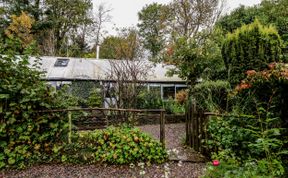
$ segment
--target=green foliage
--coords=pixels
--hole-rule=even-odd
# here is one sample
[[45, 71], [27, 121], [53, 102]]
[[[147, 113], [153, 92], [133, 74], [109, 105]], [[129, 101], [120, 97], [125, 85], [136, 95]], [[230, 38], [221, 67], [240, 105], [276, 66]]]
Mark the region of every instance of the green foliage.
[[103, 101], [102, 94], [100, 90], [100, 85], [97, 83], [89, 81], [74, 81], [76, 82], [72, 82], [72, 84], [65, 89], [63, 90], [67, 92], [68, 93], [65, 95], [69, 95], [70, 99], [75, 99], [73, 100], [77, 103], [70, 106], [74, 106], [93, 107], [98, 107], [102, 106]]
[[[210, 140], [207, 142], [210, 148], [215, 151], [213, 157], [223, 161], [223, 165], [215, 168], [210, 167], [206, 174], [207, 176], [215, 173], [215, 177], [228, 177], [233, 175], [237, 177], [241, 173], [249, 177], [264, 175], [271, 177], [283, 175], [286, 167], [282, 161], [284, 159], [283, 155], [287, 154], [287, 149], [282, 147], [286, 144], [281, 135], [281, 130], [274, 124], [277, 123], [279, 119], [264, 118], [256, 118], [253, 116], [247, 116], [235, 117], [231, 116], [226, 118], [215, 118], [210, 120], [208, 131], [210, 134]], [[228, 162], [234, 160], [233, 164]]]
[[[247, 77], [241, 83], [237, 85], [234, 91], [230, 93], [230, 97], [234, 115], [233, 114], [223, 118], [213, 118], [209, 120], [208, 127], [208, 131], [210, 135], [210, 139], [207, 143], [211, 151], [217, 153], [215, 158], [226, 161], [232, 158], [239, 162], [234, 166], [240, 165], [241, 169], [237, 169], [237, 174], [243, 170], [248, 177], [251, 173], [250, 177], [264, 175], [272, 177], [287, 174], [288, 135], [287, 130], [287, 112], [288, 105], [287, 98], [287, 81], [288, 71], [285, 64], [270, 63], [268, 69], [257, 72], [254, 70], [247, 71]], [[227, 167], [224, 167], [219, 170], [216, 168], [223, 176], [225, 172], [229, 172]], [[251, 170], [245, 163], [250, 163], [255, 165], [255, 170]]]
[[127, 164], [137, 162], [153, 162], [160, 163], [164, 162], [167, 158], [167, 154], [165, 150], [159, 142], [154, 140], [149, 136], [143, 133], [138, 129], [125, 126], [120, 127], [110, 127], [106, 129], [102, 130], [97, 130], [89, 132], [80, 132], [79, 134], [75, 134], [73, 138], [73, 143], [63, 147], [63, 153], [58, 155], [61, 156], [62, 162], [69, 163], [92, 163], [103, 162], [111, 164]]
[[91, 90], [90, 93], [90, 94], [87, 100], [87, 105], [90, 107], [101, 107], [103, 103], [103, 100], [100, 89], [95, 88]]
[[[68, 3], [64, 0], [47, 0], [43, 1], [37, 0], [27, 0], [23, 1], [11, 0], [6, 0], [2, 10], [5, 12], [5, 18], [1, 18], [0, 25], [2, 27], [7, 28], [10, 15], [20, 15], [22, 11], [26, 13], [33, 18], [35, 22], [32, 27], [33, 34], [36, 42], [37, 50], [46, 55], [56, 54], [61, 55], [66, 54], [67, 44], [67, 38], [74, 38], [71, 34], [75, 33], [79, 34], [83, 26], [87, 27], [92, 24], [92, 20], [89, 16], [89, 12], [92, 8], [92, 4], [91, 0], [74, 0]], [[71, 41], [75, 44], [71, 45], [71, 47], [75, 47], [75, 45], [80, 48], [81, 52], [85, 52], [82, 46], [78, 43], [74, 40]], [[80, 55], [82, 54], [77, 53], [76, 53], [70, 55]], [[86, 43], [82, 41], [83, 46]]]
[[[249, 174], [276, 176], [283, 175], [285, 170], [285, 162], [283, 162], [287, 156], [287, 143], [284, 129], [279, 126], [280, 118], [271, 118], [271, 113], [268, 112], [262, 107], [258, 108], [258, 115], [256, 116], [245, 115], [235, 116], [232, 115], [221, 118], [210, 118], [208, 125], [208, 131], [211, 138], [206, 142], [209, 149], [214, 152], [213, 157], [224, 161], [229, 161], [230, 159], [237, 160], [237, 165], [242, 164], [241, 169], [237, 169], [234, 173], [239, 174], [240, 170], [247, 171], [247, 177]], [[222, 176], [227, 174], [229, 167], [225, 166], [217, 169]], [[257, 169], [251, 172], [249, 164], [247, 168], [246, 162], [255, 164]]]
[[170, 19], [171, 21], [171, 9], [166, 5], [164, 5], [156, 3], [152, 3], [152, 4], [147, 5], [138, 13], [138, 17], [140, 22], [138, 24], [140, 35], [142, 38], [143, 43], [144, 47], [145, 48], [150, 51], [152, 58], [155, 58], [164, 47], [165, 45], [165, 36], [167, 32], [167, 26], [169, 22]]
[[137, 102], [137, 108], [142, 109], [159, 109], [163, 108], [163, 102], [160, 96], [160, 95], [161, 94], [154, 91], [150, 91], [144, 90], [138, 95]]
[[221, 31], [215, 29], [213, 33], [209, 34], [208, 32], [204, 32], [200, 33], [194, 38], [187, 39], [185, 38], [180, 38], [171, 48], [171, 55], [169, 51], [166, 57], [167, 62], [175, 65], [178, 69], [170, 71], [179, 75], [182, 79], [187, 80], [193, 85], [195, 85], [198, 79], [202, 78], [207, 80], [214, 77], [216, 73], [218, 78], [223, 78], [219, 74], [219, 72], [225, 70], [225, 67], [221, 55], [221, 51], [219, 43], [221, 43]]
[[282, 64], [270, 63], [269, 68], [262, 71], [257, 72], [254, 70], [250, 70], [246, 72], [247, 76], [241, 83], [237, 85], [234, 91], [231, 95], [231, 100], [238, 105], [238, 111], [248, 114], [252, 114], [254, 115], [258, 113], [258, 108], [264, 108], [271, 113], [271, 117], [277, 117], [281, 118], [281, 127], [287, 128], [288, 126], [287, 122], [288, 118], [287, 110], [288, 108], [288, 98], [287, 91], [288, 87], [287, 82], [288, 70], [286, 64]]
[[185, 106], [183, 103], [182, 105], [173, 99], [171, 98], [167, 99], [169, 100], [163, 101], [164, 108], [167, 114], [178, 114], [185, 113]]
[[237, 8], [230, 13], [224, 16], [217, 21], [216, 25], [221, 28], [227, 33], [232, 32], [243, 25], [252, 23], [256, 18], [259, 19], [259, 20], [262, 24], [267, 25], [273, 24], [279, 33], [279, 34], [284, 41], [287, 42], [288, 40], [287, 30], [288, 24], [287, 14], [288, 2], [287, 0], [276, 0], [278, 1], [270, 0], [265, 0], [260, 3], [260, 5], [255, 6], [251, 7], [239, 6], [241, 7]]
[[101, 59], [117, 59], [117, 50], [120, 43], [121, 45], [121, 38], [117, 36], [109, 36], [105, 38], [104, 39], [101, 45], [100, 56]]
[[123, 29], [118, 29], [118, 33], [117, 36], [109, 36], [105, 38], [101, 44], [100, 57], [100, 58], [105, 59], [119, 59], [132, 60], [139, 59], [142, 55], [142, 51], [140, 41], [138, 35], [138, 31], [134, 28], [121, 28]]
[[222, 48], [222, 55], [227, 69], [229, 74], [229, 81], [233, 86], [245, 77], [245, 72], [252, 69], [259, 70], [264, 69], [268, 64], [272, 62], [276, 62], [281, 60], [282, 53], [281, 49], [282, 45], [282, 41], [275, 28], [271, 26], [268, 27], [262, 26], [258, 20], [255, 20], [255, 22], [251, 24], [243, 26], [232, 33], [227, 35]]
[[192, 95], [195, 100], [200, 108], [201, 109], [205, 111], [216, 112], [224, 111], [227, 110], [227, 96], [230, 89], [230, 84], [226, 81], [217, 80], [215, 81], [206, 81], [196, 84], [194, 88], [193, 87]]
[[[209, 120], [208, 127], [208, 132], [211, 138], [207, 141], [209, 150], [213, 152], [217, 153], [226, 157], [220, 157], [224, 159], [231, 157], [239, 157], [243, 159], [247, 159], [250, 156], [251, 152], [248, 152], [248, 146], [247, 142], [252, 142], [257, 139], [252, 137], [251, 133], [246, 131], [244, 126], [255, 123], [254, 118], [250, 119], [243, 117], [239, 118], [230, 116], [232, 117], [223, 117], [225, 118], [214, 117]], [[225, 154], [221, 154], [218, 152], [225, 152]]]
[[[254, 177], [269, 178], [277, 177], [282, 174], [283, 174], [283, 168], [281, 164], [282, 163], [277, 160], [272, 161], [274, 162], [270, 162], [265, 159], [257, 160], [253, 161], [251, 160], [244, 163], [242, 163], [232, 158], [225, 161], [220, 161], [220, 165], [218, 166], [214, 166], [213, 167], [211, 163], [208, 163], [207, 171], [206, 171], [204, 176], [201, 178], [228, 178], [232, 177], [243, 178], [256, 178]], [[271, 169], [274, 170], [272, 173], [270, 171]]]
[[160, 96], [160, 93], [158, 93], [155, 91], [149, 90], [151, 91], [143, 90], [139, 95], [137, 99], [137, 108], [142, 109], [161, 109], [161, 108], [165, 109], [165, 110], [167, 114], [177, 114], [184, 113], [185, 111], [184, 103], [182, 104], [171, 98], [170, 98], [167, 100], [162, 100]]
[[256, 18], [260, 20], [260, 22], [261, 22], [268, 25], [269, 24], [265, 23], [265, 14], [261, 12], [259, 8], [257, 6], [247, 7], [242, 5], [242, 6], [239, 7], [233, 10], [231, 13], [226, 15], [222, 17], [217, 21], [216, 26], [220, 27], [225, 33], [231, 33], [242, 26], [245, 25], [252, 23], [253, 23]]
[[[44, 81], [41, 80], [41, 73], [37, 71], [38, 61], [36, 60], [34, 65], [29, 66], [28, 55], [19, 56], [15, 56], [13, 51], [1, 51], [0, 53], [5, 55], [0, 56], [0, 124], [0, 169], [9, 167], [18, 168], [22, 168], [34, 162], [40, 161], [49, 161], [50, 159], [49, 155], [54, 144], [61, 142], [66, 133], [67, 123], [63, 117], [63, 114], [49, 114], [37, 113], [36, 111], [41, 110], [57, 108], [61, 107], [63, 103], [59, 103], [57, 99], [58, 95], [55, 91], [47, 86]], [[29, 47], [24, 52], [25, 54], [29, 54]]]

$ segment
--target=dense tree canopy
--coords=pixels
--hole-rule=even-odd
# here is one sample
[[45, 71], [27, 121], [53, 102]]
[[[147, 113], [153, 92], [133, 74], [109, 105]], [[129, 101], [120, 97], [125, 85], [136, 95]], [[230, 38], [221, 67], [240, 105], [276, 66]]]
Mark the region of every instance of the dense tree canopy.
[[215, 73], [219, 78], [223, 77], [220, 73], [225, 69], [221, 54], [221, 44], [222, 34], [219, 29], [215, 29], [212, 33], [203, 31], [197, 35], [197, 38], [190, 38], [188, 39], [184, 37], [177, 40], [175, 44], [171, 46], [165, 57], [168, 63], [174, 64], [177, 68], [176, 71], [170, 71], [177, 74], [183, 79], [188, 81], [191, 85], [195, 85], [199, 79], [207, 80], [211, 79], [215, 79]]
[[240, 7], [232, 11], [231, 14], [226, 15], [221, 18], [217, 23], [217, 25], [221, 27], [225, 32], [232, 32], [243, 25], [252, 23], [256, 18], [262, 23], [262, 24], [267, 25], [271, 24], [275, 26], [279, 33], [279, 34], [284, 41], [288, 41], [287, 33], [288, 35], [288, 20], [287, 15], [288, 1], [286, 0], [276, 0], [278, 1], [270, 0], [263, 0], [260, 5], [255, 6], [251, 7], [240, 6]]
[[141, 49], [140, 41], [138, 36], [138, 32], [134, 29], [133, 28], [129, 28], [127, 29], [121, 29], [119, 32], [118, 36], [109, 36], [105, 38], [101, 46], [100, 51], [100, 58], [109, 59], [123, 59], [132, 60], [141, 58], [143, 55], [143, 53]]
[[212, 28], [222, 11], [223, 5], [223, 1], [219, 0], [203, 0], [199, 1], [179, 0], [173, 0], [167, 5], [155, 3], [147, 5], [138, 13], [139, 22], [138, 25], [140, 33], [140, 36], [143, 42], [144, 47], [151, 53], [154, 58], [158, 55], [164, 53], [163, 49], [167, 48], [167, 44], [170, 45], [176, 42], [180, 38], [184, 38], [188, 39], [192, 37], [196, 38], [198, 33], [203, 29], [207, 30]]
[[[70, 37], [68, 34], [79, 30], [80, 27], [85, 24], [86, 25], [92, 24], [92, 20], [89, 16], [89, 13], [92, 7], [92, 3], [91, 0], [73, 0], [68, 3], [64, 0], [28, 0], [22, 1], [10, 0], [6, 0], [2, 2], [6, 5], [2, 7], [3, 14], [5, 14], [1, 16], [0, 26], [6, 29], [10, 23], [13, 19], [10, 17], [20, 16], [23, 11], [34, 20], [34, 22], [31, 31], [35, 38], [36, 43], [41, 54], [46, 55], [63, 55], [63, 48], [67, 48], [67, 41]], [[5, 38], [4, 32], [1, 33], [2, 39]]]
[[156, 3], [151, 3], [153, 4], [146, 5], [138, 14], [139, 22], [138, 24], [140, 35], [142, 38], [143, 45], [151, 54], [152, 58], [155, 58], [159, 53], [165, 46], [165, 42], [167, 37], [167, 30], [168, 32], [167, 26], [172, 16], [171, 15], [171, 8], [169, 8], [169, 6]]

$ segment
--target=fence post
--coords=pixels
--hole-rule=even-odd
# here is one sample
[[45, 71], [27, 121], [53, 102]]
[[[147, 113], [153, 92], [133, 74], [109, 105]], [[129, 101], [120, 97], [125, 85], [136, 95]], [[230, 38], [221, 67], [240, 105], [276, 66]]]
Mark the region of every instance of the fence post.
[[162, 144], [164, 148], [165, 146], [165, 115], [164, 111], [161, 111], [160, 114], [160, 141]]
[[69, 126], [68, 137], [68, 143], [71, 144], [72, 129], [72, 115], [71, 111], [68, 111], [68, 122]]
[[192, 132], [192, 106], [190, 100], [188, 104], [187, 103], [186, 119], [186, 142], [189, 146], [193, 147], [192, 140], [193, 135]]
[[185, 122], [186, 136], [185, 142], [187, 146], [188, 145], [191, 146], [189, 140], [190, 140], [189, 137], [190, 137], [189, 132], [189, 123], [188, 125], [189, 117], [188, 115], [189, 111], [189, 105], [190, 104], [186, 103], [185, 110]]

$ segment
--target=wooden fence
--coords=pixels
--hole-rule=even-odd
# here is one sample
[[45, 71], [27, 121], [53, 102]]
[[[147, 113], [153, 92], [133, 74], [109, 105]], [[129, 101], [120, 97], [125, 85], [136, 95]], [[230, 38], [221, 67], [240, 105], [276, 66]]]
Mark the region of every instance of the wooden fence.
[[210, 116], [218, 116], [220, 117], [224, 115], [215, 113], [208, 112], [204, 112], [198, 109], [197, 108], [195, 103], [190, 103], [186, 108], [186, 114], [185, 112], [186, 118], [186, 144], [191, 147], [196, 151], [202, 153], [206, 156], [208, 149], [203, 145], [207, 145], [206, 143], [208, 139], [207, 126]]
[[207, 142], [209, 138], [209, 136], [207, 130], [208, 122], [211, 116], [212, 117], [228, 117], [241, 118], [245, 118], [249, 117], [251, 118], [255, 118], [254, 116], [240, 115], [226, 114], [222, 114], [210, 112], [205, 112], [198, 108], [195, 102], [190, 102], [186, 108], [185, 116], [186, 122], [186, 144], [191, 147], [196, 151], [201, 153], [205, 155], [209, 155], [209, 151], [206, 146], [208, 146]]
[[68, 122], [69, 122], [68, 142], [71, 143], [72, 125], [72, 112], [81, 112], [86, 111], [90, 112], [95, 111], [112, 111], [121, 112], [140, 113], [158, 113], [160, 117], [160, 141], [165, 148], [165, 109], [127, 109], [109, 108], [77, 108], [75, 109], [62, 109], [50, 110], [46, 110], [36, 111], [39, 113], [58, 113], [62, 112], [67, 113]]

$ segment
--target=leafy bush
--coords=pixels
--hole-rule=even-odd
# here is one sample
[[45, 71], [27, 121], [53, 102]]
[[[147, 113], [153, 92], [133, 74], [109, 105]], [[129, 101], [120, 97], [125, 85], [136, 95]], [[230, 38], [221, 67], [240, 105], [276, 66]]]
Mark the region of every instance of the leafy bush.
[[[258, 168], [252, 171], [253, 175], [268, 175], [272, 177], [288, 173], [288, 164], [287, 160], [288, 150], [287, 108], [288, 110], [287, 84], [288, 70], [286, 65], [281, 64], [272, 63], [268, 65], [269, 69], [261, 71], [250, 70], [246, 71], [247, 77], [229, 94], [233, 101], [233, 114], [223, 118], [211, 118], [208, 124], [208, 131], [211, 139], [207, 142], [208, 146], [217, 158], [226, 161], [232, 158], [238, 160], [239, 164], [244, 165], [247, 161], [252, 163]], [[247, 167], [241, 166], [241, 170], [245, 171]]]
[[[0, 54], [5, 54], [0, 56], [0, 125], [0, 169], [9, 167], [18, 168], [22, 168], [34, 162], [51, 160], [49, 156], [51, 152], [53, 145], [59, 142], [62, 142], [62, 138], [66, 135], [67, 121], [64, 119], [63, 114], [48, 114], [38, 113], [34, 111], [57, 108], [61, 108], [66, 105], [58, 102], [58, 94], [41, 80], [41, 73], [37, 70], [38, 63], [36, 60], [34, 65], [29, 66], [28, 55], [18, 56], [14, 55], [14, 51], [2, 51], [2, 47], [0, 50]], [[30, 48], [26, 48], [25, 54], [30, 54]]]
[[255, 22], [251, 24], [242, 26], [242, 27], [237, 29], [234, 33], [228, 34], [224, 42], [222, 49], [222, 54], [226, 67], [229, 71], [229, 82], [233, 85], [237, 84], [241, 80], [245, 78], [245, 71], [254, 69], [257, 70], [261, 70], [265, 68], [268, 63], [280, 61], [282, 56], [282, 41], [277, 31], [274, 27], [268, 27], [262, 26], [258, 20], [255, 20]]
[[87, 97], [87, 102], [86, 102], [89, 107], [101, 107], [103, 103], [103, 98], [102, 98], [100, 89], [95, 88], [91, 90], [88, 99]]
[[176, 114], [185, 113], [185, 106], [178, 103], [178, 102], [171, 98], [167, 99], [169, 100], [163, 101], [164, 108], [167, 114]]
[[232, 177], [243, 178], [251, 178], [258, 177], [267, 178], [278, 177], [278, 176], [283, 174], [284, 170], [283, 167], [279, 161], [275, 160], [274, 162], [270, 162], [264, 159], [258, 160], [251, 161], [253, 160], [251, 160], [243, 163], [231, 158], [225, 161], [220, 161], [220, 165], [218, 166], [214, 166], [210, 163], [208, 163], [207, 168], [207, 170], [204, 175], [203, 178], [228, 178]]
[[[208, 131], [210, 136], [210, 140], [208, 140], [208, 146], [213, 153], [214, 158], [220, 159], [225, 162], [231, 159], [237, 160], [239, 165], [243, 165], [248, 162], [250, 162], [256, 165], [259, 172], [254, 172], [254, 173], [273, 176], [278, 175], [284, 175], [285, 160], [284, 156], [288, 154], [287, 147], [284, 146], [287, 142], [284, 135], [281, 135], [281, 129], [278, 125], [280, 118], [269, 118], [270, 114], [268, 113], [262, 108], [258, 108], [258, 112], [266, 112], [267, 117], [265, 118], [259, 117], [261, 115], [262, 117], [264, 113], [260, 113], [257, 117], [253, 116], [241, 116], [239, 117], [233, 116], [221, 118], [211, 118], [208, 125]], [[245, 167], [237, 170], [241, 173], [241, 169], [248, 169], [244, 166]], [[222, 171], [222, 176], [225, 174]]]
[[284, 64], [272, 63], [268, 65], [269, 69], [267, 68], [261, 71], [250, 70], [246, 72], [247, 76], [241, 83], [237, 85], [235, 89], [234, 96], [238, 101], [242, 98], [245, 98], [247, 103], [251, 106], [245, 110], [246, 113], [255, 114], [255, 111], [257, 111], [257, 108], [255, 108], [255, 100], [259, 108], [260, 107], [267, 108], [272, 116], [273, 117], [280, 117], [282, 120], [282, 126], [286, 128], [288, 127], [288, 113], [286, 112], [288, 109], [288, 96], [287, 92], [288, 86], [288, 67]]
[[137, 108], [142, 109], [159, 109], [163, 108], [163, 102], [159, 94], [155, 91], [152, 91], [142, 90], [137, 99]]
[[98, 83], [93, 82], [89, 81], [78, 81], [76, 82], [71, 82], [73, 83], [69, 86], [68, 87], [67, 91], [71, 97], [76, 99], [77, 103], [77, 106], [86, 107], [101, 107], [103, 103], [103, 99], [100, 87], [99, 87]]
[[136, 162], [151, 162], [162, 163], [167, 159], [167, 155], [166, 151], [159, 142], [154, 140], [146, 134], [142, 133], [139, 129], [133, 128], [126, 126], [120, 127], [110, 127], [104, 130], [97, 130], [90, 132], [80, 132], [79, 134], [75, 134], [73, 139], [73, 143], [67, 145], [63, 147], [63, 153], [59, 154], [63, 162], [78, 163], [86, 163], [105, 162], [111, 164], [126, 164]]
[[212, 111], [216, 112], [223, 111], [227, 110], [227, 96], [230, 89], [230, 84], [226, 81], [222, 81], [219, 80], [215, 81], [205, 81], [201, 83], [194, 85], [192, 97], [196, 100], [197, 104], [202, 110], [207, 111]]

